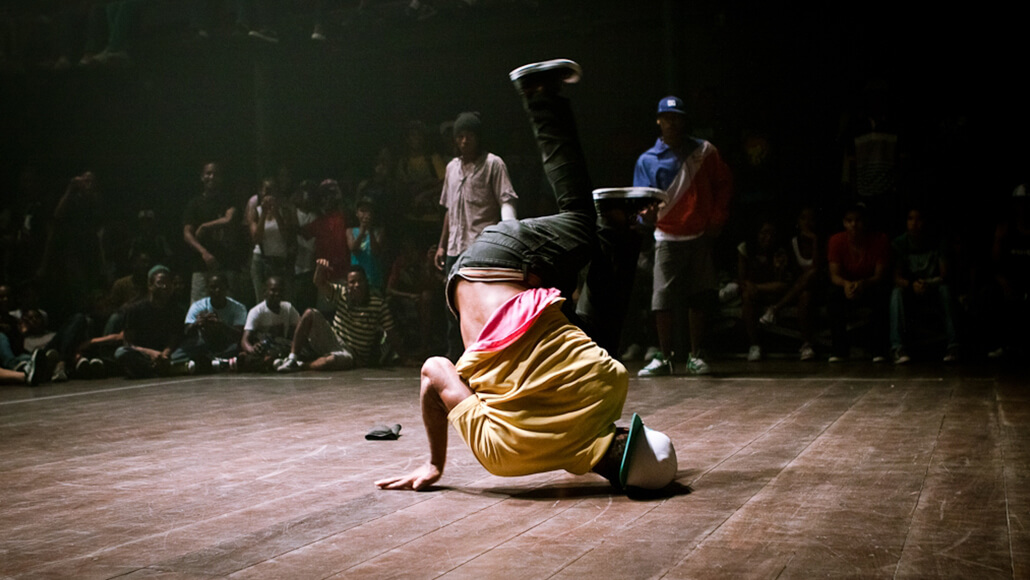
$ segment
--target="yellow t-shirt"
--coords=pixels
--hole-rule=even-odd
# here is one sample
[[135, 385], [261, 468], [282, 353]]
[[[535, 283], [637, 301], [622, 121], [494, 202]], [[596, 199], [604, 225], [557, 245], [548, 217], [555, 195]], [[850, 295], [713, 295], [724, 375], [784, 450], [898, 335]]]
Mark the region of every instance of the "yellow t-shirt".
[[453, 408], [448, 417], [483, 466], [494, 475], [513, 476], [563, 469], [575, 474], [587, 474], [601, 459], [615, 435], [615, 421], [620, 417], [627, 392], [628, 376], [625, 368], [562, 314], [559, 299], [545, 306], [531, 326], [514, 341], [497, 351], [466, 351], [457, 364], [457, 371], [475, 393]]

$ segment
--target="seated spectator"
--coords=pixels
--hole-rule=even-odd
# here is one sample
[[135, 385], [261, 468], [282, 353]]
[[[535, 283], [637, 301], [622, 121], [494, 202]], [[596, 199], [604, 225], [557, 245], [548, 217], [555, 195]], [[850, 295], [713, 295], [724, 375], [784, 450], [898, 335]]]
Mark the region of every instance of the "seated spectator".
[[919, 209], [910, 209], [907, 215], [906, 232], [895, 239], [892, 244], [895, 282], [890, 301], [890, 333], [893, 361], [897, 364], [906, 364], [910, 359], [906, 346], [915, 316], [912, 307], [917, 305], [938, 307], [944, 323], [947, 340], [947, 351], [943, 362], [953, 362], [959, 358], [959, 342], [956, 325], [957, 306], [948, 284], [949, 266], [946, 247], [941, 239], [932, 239], [925, 231], [924, 213]]
[[[171, 271], [162, 264], [152, 267], [148, 275], [148, 297], [127, 306], [125, 310], [124, 344], [116, 350], [115, 358], [123, 367], [128, 378], [139, 378], [171, 374], [171, 355], [183, 338], [183, 313], [177, 304], [171, 300], [172, 288]], [[179, 370], [184, 372], [187, 365], [183, 365]]]
[[208, 275], [206, 283], [210, 296], [193, 303], [187, 313], [185, 320], [185, 337], [171, 357], [172, 364], [193, 360], [197, 369], [206, 370], [212, 360], [218, 358], [228, 359], [238, 355], [242, 335], [248, 312], [245, 305], [227, 296], [227, 283], [223, 275], [216, 272]]
[[816, 232], [817, 217], [814, 208], [803, 208], [799, 214], [797, 224], [797, 234], [792, 238], [789, 258], [798, 274], [792, 286], [778, 301], [768, 307], [760, 320], [763, 324], [775, 324], [777, 315], [780, 310], [796, 302], [798, 318], [802, 340], [802, 344], [799, 350], [802, 362], [815, 359], [814, 342], [814, 325], [817, 314], [815, 296], [819, 294], [819, 287], [822, 280], [817, 274], [822, 270], [823, 261], [820, 240]]
[[358, 201], [357, 208], [358, 227], [347, 229], [347, 241], [351, 256], [351, 264], [359, 266], [365, 271], [369, 284], [373, 290], [380, 292], [385, 288], [384, 255], [384, 229], [377, 224], [375, 218], [375, 210], [370, 199], [365, 198]]
[[[35, 386], [41, 383], [48, 372], [46, 365], [47, 359], [42, 355], [42, 351], [37, 351], [33, 356], [13, 363], [3, 362], [0, 366], [0, 385]], [[0, 333], [0, 357], [7, 359], [6, 353], [9, 349], [6, 337]], [[14, 364], [10, 369], [7, 364]]]
[[1026, 343], [1025, 327], [1030, 317], [1030, 197], [1027, 190], [1029, 186], [1025, 183], [1016, 187], [1012, 194], [1006, 218], [996, 225], [992, 250], [992, 261], [994, 277], [987, 289], [986, 316], [991, 322], [989, 326], [991, 335], [984, 338], [989, 348], [988, 356], [993, 359], [1006, 357]]
[[860, 203], [847, 209], [843, 221], [845, 231], [836, 234], [829, 239], [827, 252], [830, 283], [828, 306], [831, 328], [832, 352], [829, 362], [841, 362], [849, 356], [850, 348], [847, 332], [848, 318], [860, 308], [868, 308], [870, 312], [864, 346], [871, 352], [874, 362], [881, 362], [885, 360], [886, 321], [888, 300], [887, 267], [889, 256], [889, 243], [884, 233], [866, 231], [866, 209]]
[[107, 320], [104, 329], [104, 334], [111, 334], [121, 331], [124, 321], [122, 307], [146, 297], [148, 290], [147, 275], [154, 263], [150, 253], [140, 252], [133, 259], [131, 273], [114, 281], [106, 301]]
[[750, 343], [747, 360], [751, 362], [761, 360], [762, 356], [758, 328], [759, 308], [776, 304], [782, 299], [793, 286], [798, 272], [793, 268], [786, 249], [778, 240], [776, 226], [769, 220], [763, 220], [754, 238], [738, 245], [738, 276], [742, 300], [742, 318]]
[[[331, 326], [319, 311], [311, 309], [305, 312], [298, 325], [289, 356], [275, 369], [280, 372], [291, 372], [304, 369], [317, 370], [347, 370], [360, 366], [376, 366], [396, 355], [398, 343], [391, 314], [384, 299], [370, 291], [367, 276], [359, 266], [354, 266], [348, 274], [346, 285], [329, 283], [332, 273], [326, 260], [318, 260], [314, 280], [321, 294], [330, 300], [336, 311]], [[388, 342], [393, 349], [392, 353], [383, 345]]]
[[141, 209], [138, 214], [137, 228], [129, 243], [129, 249], [127, 257], [129, 264], [133, 264], [138, 256], [144, 252], [157, 261], [164, 263], [172, 258], [171, 246], [165, 236], [161, 234], [161, 230], [156, 218], [154, 210], [150, 209]]
[[124, 336], [120, 329], [113, 332], [106, 332], [99, 336], [93, 336], [94, 321], [85, 314], [79, 313], [74, 315], [52, 335], [44, 347], [48, 359], [53, 368], [50, 378], [53, 382], [67, 381], [70, 373], [77, 379], [105, 378], [107, 367], [114, 364], [114, 355], [118, 347], [124, 343]]
[[4, 335], [8, 342], [8, 346], [15, 353], [21, 353], [23, 350], [23, 341], [20, 326], [20, 320], [11, 313], [13, 302], [13, 293], [11, 289], [8, 285], [4, 284], [0, 286], [0, 334]]
[[264, 300], [248, 311], [240, 344], [241, 354], [236, 365], [237, 369], [258, 372], [274, 370], [275, 365], [290, 352], [294, 332], [300, 319], [299, 314], [291, 304], [282, 300], [284, 284], [280, 278], [272, 276], [265, 281]]

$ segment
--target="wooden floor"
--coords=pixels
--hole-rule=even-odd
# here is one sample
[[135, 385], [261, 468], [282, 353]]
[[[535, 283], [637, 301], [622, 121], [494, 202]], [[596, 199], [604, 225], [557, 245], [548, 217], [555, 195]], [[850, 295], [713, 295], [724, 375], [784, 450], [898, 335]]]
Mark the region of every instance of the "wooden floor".
[[[632, 379], [623, 421], [634, 411], [674, 439], [680, 464], [679, 488], [665, 498], [615, 496], [599, 477], [552, 473], [520, 478], [498, 478], [484, 472], [452, 429], [449, 464], [439, 489], [424, 493], [376, 491], [372, 480], [412, 468], [426, 457], [417, 397], [417, 368], [322, 375], [196, 377], [145, 382], [118, 379], [0, 390], [0, 578], [256, 578], [293, 579], [350, 578], [750, 578], [875, 577], [1030, 578], [1030, 382], [1017, 372], [987, 368], [908, 367], [721, 361], [713, 378]], [[363, 434], [377, 423], [402, 423], [402, 437], [396, 441], [366, 441]]]

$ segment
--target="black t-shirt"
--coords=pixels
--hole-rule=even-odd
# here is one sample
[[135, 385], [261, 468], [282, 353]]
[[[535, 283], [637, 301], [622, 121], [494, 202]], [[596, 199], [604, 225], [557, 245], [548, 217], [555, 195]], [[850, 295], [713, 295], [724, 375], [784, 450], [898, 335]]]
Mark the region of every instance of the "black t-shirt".
[[[241, 223], [241, 211], [238, 207], [233, 219], [229, 224], [222, 227], [206, 229], [197, 237], [198, 241], [218, 260], [222, 268], [234, 268], [242, 264], [245, 245]], [[224, 196], [208, 196], [200, 195], [189, 201], [184, 212], [183, 221], [184, 225], [190, 225], [196, 228], [203, 224], [223, 217], [234, 204]], [[194, 271], [206, 270], [206, 265], [198, 252], [192, 251], [192, 262]]]
[[184, 332], [185, 312], [172, 301], [160, 308], [148, 298], [133, 303], [125, 307], [125, 318], [124, 325], [125, 339], [128, 344], [161, 351], [166, 348], [177, 346]]

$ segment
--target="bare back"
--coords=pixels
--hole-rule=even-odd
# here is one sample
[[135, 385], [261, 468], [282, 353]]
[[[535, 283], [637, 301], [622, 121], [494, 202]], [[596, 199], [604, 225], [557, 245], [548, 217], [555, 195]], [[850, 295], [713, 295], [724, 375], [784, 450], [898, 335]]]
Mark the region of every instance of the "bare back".
[[502, 281], [482, 282], [459, 279], [454, 290], [455, 307], [460, 317], [460, 328], [463, 342], [466, 347], [474, 342], [479, 336], [483, 328], [490, 317], [497, 309], [512, 297], [528, 289], [524, 283]]

